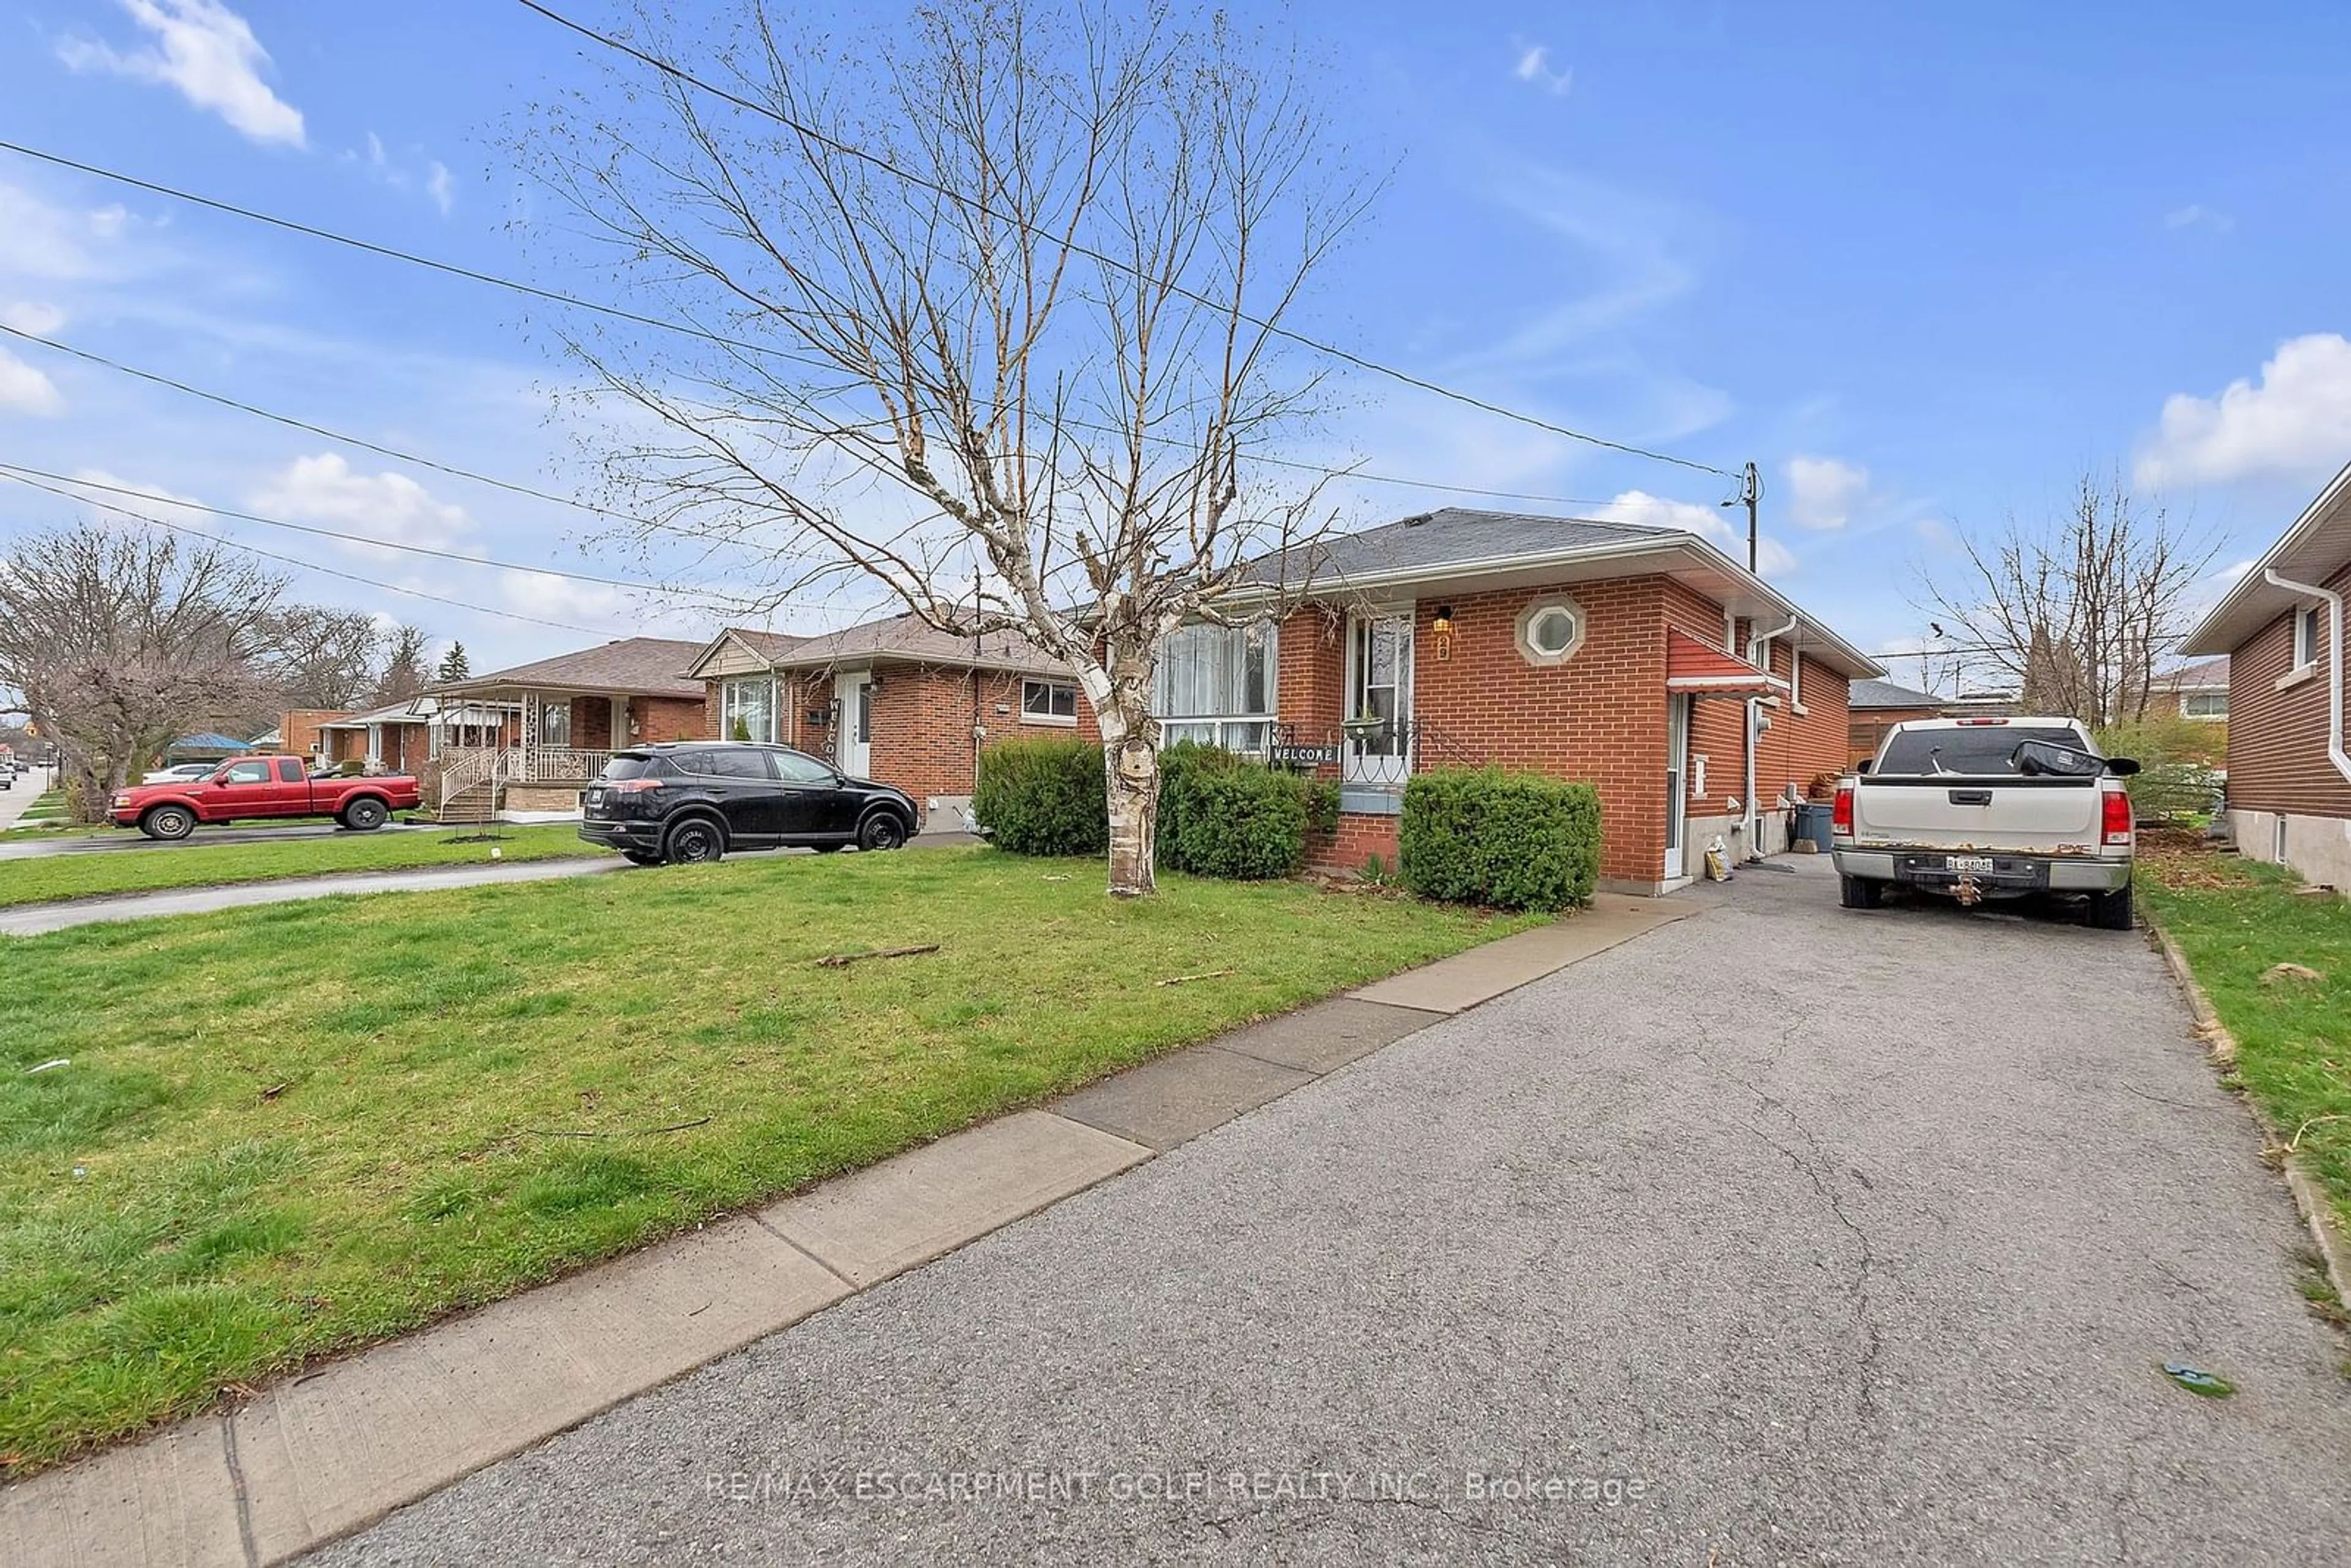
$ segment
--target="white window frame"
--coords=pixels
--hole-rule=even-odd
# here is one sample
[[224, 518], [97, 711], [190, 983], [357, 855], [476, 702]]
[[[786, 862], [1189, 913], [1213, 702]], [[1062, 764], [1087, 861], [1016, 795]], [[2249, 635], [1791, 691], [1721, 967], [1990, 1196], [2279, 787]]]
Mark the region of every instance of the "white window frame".
[[2294, 657], [2293, 667], [2296, 670], [2314, 667], [2317, 661], [2317, 646], [2319, 636], [2319, 607], [2315, 605], [2296, 607], [2293, 626]]
[[[1020, 722], [1029, 725], [1072, 727], [1078, 726], [1076, 683], [1026, 676], [1022, 681], [1019, 714]], [[1067, 693], [1070, 711], [1065, 715], [1052, 711], [1055, 698], [1062, 693]], [[1042, 711], [1030, 706], [1033, 695], [1041, 695], [1046, 701]]]
[[[1536, 667], [1555, 667], [1573, 658], [1584, 643], [1588, 631], [1588, 618], [1583, 608], [1571, 599], [1556, 595], [1548, 595], [1531, 601], [1516, 619], [1515, 640], [1521, 657]], [[1557, 651], [1543, 649], [1534, 642], [1532, 632], [1535, 623], [1555, 613], [1567, 615], [1574, 630], [1565, 645]]]
[[1168, 641], [1193, 636], [1212, 636], [1228, 642], [1221, 655], [1228, 661], [1221, 683], [1228, 693], [1241, 693], [1246, 686], [1249, 654], [1252, 640], [1262, 649], [1264, 674], [1262, 711], [1252, 711], [1232, 703], [1221, 705], [1231, 712], [1171, 712], [1169, 647], [1164, 643], [1154, 674], [1154, 711], [1160, 724], [1163, 745], [1188, 740], [1215, 745], [1243, 755], [1264, 755], [1273, 742], [1279, 710], [1279, 626], [1272, 622], [1261, 622], [1247, 627], [1226, 627], [1204, 622], [1179, 629]]
[[780, 741], [781, 715], [778, 707], [779, 684], [773, 675], [724, 677], [720, 684], [721, 710], [718, 739], [735, 740], [735, 723], [744, 711], [743, 695], [749, 689], [763, 685], [767, 692], [765, 734], [754, 727], [747, 726], [751, 742], [775, 744]]

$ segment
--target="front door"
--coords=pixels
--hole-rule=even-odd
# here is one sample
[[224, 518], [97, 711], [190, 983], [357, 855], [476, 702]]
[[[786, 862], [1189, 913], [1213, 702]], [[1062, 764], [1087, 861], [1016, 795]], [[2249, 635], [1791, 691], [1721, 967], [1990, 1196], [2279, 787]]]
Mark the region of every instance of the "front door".
[[1687, 772], [1691, 697], [1674, 694], [1668, 696], [1668, 751], [1667, 774], [1666, 833], [1663, 876], [1667, 881], [1687, 875]]
[[840, 705], [840, 741], [838, 765], [843, 773], [852, 778], [863, 779], [871, 776], [871, 748], [872, 724], [872, 686], [869, 674], [837, 675], [835, 685]]
[[1410, 773], [1413, 663], [1413, 620], [1410, 613], [1356, 613], [1350, 617], [1346, 715], [1343, 727], [1343, 777], [1349, 784], [1401, 785]]

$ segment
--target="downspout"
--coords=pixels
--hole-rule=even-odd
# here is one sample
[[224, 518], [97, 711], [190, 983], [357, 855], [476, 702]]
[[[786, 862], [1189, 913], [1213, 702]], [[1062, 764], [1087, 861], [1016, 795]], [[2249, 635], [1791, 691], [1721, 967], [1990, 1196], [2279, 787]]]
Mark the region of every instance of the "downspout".
[[[1761, 859], [1759, 844], [1760, 816], [1756, 800], [1760, 699], [1750, 696], [1744, 701], [1744, 812], [1742, 823], [1748, 858]], [[1802, 617], [1792, 615], [1787, 623], [1762, 636], [1750, 639], [1749, 662], [1768, 661], [1768, 648], [1774, 640], [1795, 630]], [[1768, 674], [1768, 662], [1760, 664]]]
[[2346, 779], [2351, 779], [2351, 757], [2346, 756], [2344, 730], [2344, 665], [2343, 661], [2344, 601], [2341, 593], [2326, 588], [2286, 579], [2273, 570], [2264, 570], [2264, 580], [2272, 586], [2325, 601], [2329, 613], [2328, 649], [2327, 653], [2329, 701], [2327, 752], [2329, 761]]

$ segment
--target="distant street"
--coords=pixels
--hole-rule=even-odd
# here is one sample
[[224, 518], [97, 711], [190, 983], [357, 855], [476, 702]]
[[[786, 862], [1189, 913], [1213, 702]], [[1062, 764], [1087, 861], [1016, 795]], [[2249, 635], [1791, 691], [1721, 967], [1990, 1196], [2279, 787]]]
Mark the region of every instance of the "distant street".
[[[44, 768], [15, 776], [12, 788], [0, 793], [0, 832], [4, 832], [14, 826], [30, 806], [48, 787], [49, 773]], [[5, 856], [10, 847], [0, 841], [0, 856]]]

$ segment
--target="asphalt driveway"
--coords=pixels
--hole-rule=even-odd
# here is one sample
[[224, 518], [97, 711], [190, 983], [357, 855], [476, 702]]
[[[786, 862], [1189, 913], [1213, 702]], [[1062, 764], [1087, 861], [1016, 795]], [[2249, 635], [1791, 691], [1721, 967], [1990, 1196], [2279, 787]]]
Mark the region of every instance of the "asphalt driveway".
[[[2351, 1559], [2351, 1384], [2337, 1369], [2347, 1347], [2295, 1294], [2298, 1225], [2243, 1110], [2217, 1087], [2161, 967], [2139, 937], [1950, 910], [1840, 911], [1823, 863], [1694, 893], [1709, 910], [1424, 1031], [1138, 1168], [611, 1412], [313, 1556], [329, 1563], [1038, 1561], [2116, 1562], [2234, 1563]], [[2177, 1358], [2233, 1379], [2234, 1399], [2197, 1398], [2159, 1375]]]

